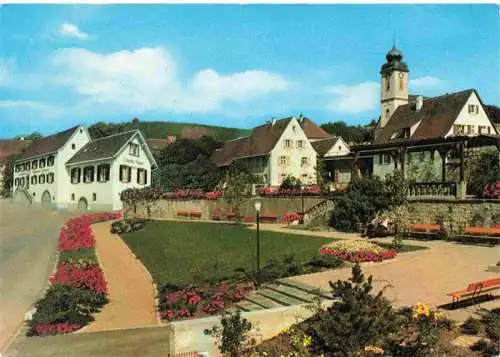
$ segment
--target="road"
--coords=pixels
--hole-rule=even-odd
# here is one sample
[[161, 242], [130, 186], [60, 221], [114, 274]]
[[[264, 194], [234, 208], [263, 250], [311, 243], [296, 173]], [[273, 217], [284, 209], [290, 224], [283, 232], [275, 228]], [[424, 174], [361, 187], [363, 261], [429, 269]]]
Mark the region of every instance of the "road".
[[23, 322], [25, 313], [30, 309], [35, 301], [42, 295], [47, 284], [47, 280], [54, 267], [56, 256], [57, 237], [59, 229], [72, 214], [68, 212], [58, 212], [43, 209], [37, 206], [26, 206], [14, 204], [7, 200], [0, 200], [0, 353], [4, 353], [7, 345]]

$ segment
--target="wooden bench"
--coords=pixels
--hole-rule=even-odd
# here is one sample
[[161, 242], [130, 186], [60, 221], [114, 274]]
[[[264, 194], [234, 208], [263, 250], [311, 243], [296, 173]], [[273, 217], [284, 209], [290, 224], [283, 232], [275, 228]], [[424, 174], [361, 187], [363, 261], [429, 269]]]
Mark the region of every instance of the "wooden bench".
[[259, 221], [263, 222], [267, 222], [274, 223], [277, 221], [278, 217], [276, 214], [270, 213], [271, 214], [267, 214], [261, 215], [259, 217]]
[[200, 211], [187, 211], [181, 210], [183, 211], [176, 211], [176, 215], [179, 216], [186, 217], [190, 218], [189, 217], [201, 218], [202, 214], [202, 212]]
[[487, 242], [492, 246], [496, 245], [500, 240], [500, 228], [492, 227], [465, 227], [463, 234], [458, 236], [458, 240], [471, 240]]
[[446, 294], [452, 297], [452, 305], [457, 304], [461, 299], [465, 299], [469, 298], [476, 299], [481, 296], [488, 295], [495, 290], [500, 289], [500, 278], [492, 278], [487, 280], [473, 283], [469, 284], [465, 290], [458, 291]]
[[422, 235], [427, 236], [432, 235], [437, 236], [438, 234], [441, 230], [441, 226], [438, 224], [408, 224], [408, 228], [410, 236], [411, 235]]

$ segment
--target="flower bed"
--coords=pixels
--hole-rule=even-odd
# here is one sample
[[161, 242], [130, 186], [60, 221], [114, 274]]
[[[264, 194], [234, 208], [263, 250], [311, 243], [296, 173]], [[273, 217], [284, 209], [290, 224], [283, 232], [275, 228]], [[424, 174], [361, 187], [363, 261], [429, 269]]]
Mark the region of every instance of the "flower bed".
[[481, 198], [499, 199], [500, 197], [500, 182], [496, 182], [498, 183], [488, 185], [488, 184], [483, 187], [483, 190], [481, 194]]
[[216, 200], [222, 196], [221, 191], [205, 191], [197, 189], [191, 189], [179, 190], [168, 192], [163, 191], [160, 187], [145, 187], [140, 189], [134, 188], [130, 188], [123, 191], [120, 196], [121, 200], [128, 203], [136, 203], [140, 202], [153, 201], [160, 199], [199, 199]]
[[282, 220], [286, 223], [289, 224], [295, 221], [300, 221], [300, 214], [297, 212], [286, 212], [283, 216]]
[[244, 299], [245, 295], [245, 286], [236, 284], [230, 284], [227, 282], [223, 282], [218, 285], [212, 286], [192, 287], [179, 290], [171, 290], [167, 288], [163, 288], [160, 292], [160, 309], [162, 318], [171, 321], [196, 316], [198, 317], [217, 314], [222, 310], [231, 306], [231, 304]]
[[69, 333], [79, 329], [93, 320], [92, 313], [98, 312], [106, 302], [107, 284], [103, 273], [95, 259], [95, 240], [91, 227], [93, 223], [120, 218], [122, 213], [101, 213], [97, 214], [86, 215], [68, 220], [60, 231], [58, 248], [60, 255], [55, 273], [49, 279], [50, 286], [46, 292], [45, 296], [36, 303], [36, 311], [30, 323], [28, 334], [40, 336]]
[[365, 262], [370, 261], [379, 262], [388, 259], [392, 259], [397, 255], [396, 251], [390, 249], [387, 250], [373, 243], [362, 240], [342, 240], [323, 246], [320, 250], [320, 254], [325, 255], [330, 255], [335, 256], [347, 261], [354, 262]]
[[321, 189], [319, 185], [310, 185], [312, 186], [305, 187], [301, 189], [284, 189], [269, 187], [260, 189], [259, 194], [262, 196], [317, 196], [321, 194]]

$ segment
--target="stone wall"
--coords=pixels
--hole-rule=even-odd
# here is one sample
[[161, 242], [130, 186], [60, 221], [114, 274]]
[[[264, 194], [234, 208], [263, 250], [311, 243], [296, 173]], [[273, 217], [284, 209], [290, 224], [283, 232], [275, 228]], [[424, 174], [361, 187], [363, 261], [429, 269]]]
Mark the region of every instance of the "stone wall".
[[[200, 218], [204, 220], [211, 220], [213, 211], [222, 210], [222, 212], [233, 212], [232, 207], [222, 199], [214, 200], [215, 201], [197, 199], [193, 200], [164, 200], [155, 201], [150, 207], [150, 218], [162, 218], [166, 219], [179, 218], [176, 211], [196, 211], [202, 213]], [[302, 201], [301, 197], [265, 197], [261, 199], [262, 203], [261, 214], [262, 216], [274, 214], [281, 218], [285, 212], [293, 211], [298, 212], [302, 212]], [[244, 217], [255, 217], [255, 212], [253, 199], [249, 198], [241, 205], [241, 215]], [[320, 197], [303, 197], [304, 212], [324, 200]], [[148, 217], [147, 208], [143, 204], [137, 206], [135, 215], [139, 217]], [[134, 209], [130, 205], [124, 204], [125, 217], [134, 217]]]
[[493, 224], [500, 224], [500, 200], [411, 200], [406, 208], [401, 208], [398, 210], [404, 226], [414, 223], [429, 224], [434, 224], [438, 223], [442, 220], [445, 231], [452, 236], [460, 233], [463, 228], [469, 226], [489, 226]]

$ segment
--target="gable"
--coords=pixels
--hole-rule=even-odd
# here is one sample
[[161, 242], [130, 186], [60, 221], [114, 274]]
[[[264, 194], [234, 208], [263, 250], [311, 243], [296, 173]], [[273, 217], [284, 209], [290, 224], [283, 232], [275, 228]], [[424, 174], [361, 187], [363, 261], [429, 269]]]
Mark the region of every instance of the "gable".
[[285, 149], [285, 140], [291, 140], [291, 147], [294, 148], [297, 140], [303, 140], [303, 148], [312, 148], [311, 144], [309, 141], [307, 136], [299, 122], [295, 118], [291, 118], [285, 128], [282, 130], [281, 134], [276, 141], [274, 146], [271, 150], [271, 152], [278, 151], [281, 149]]

